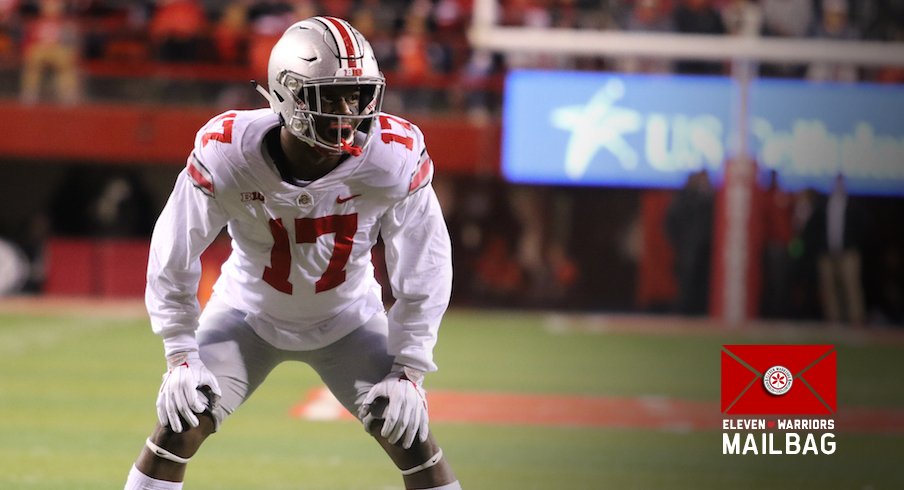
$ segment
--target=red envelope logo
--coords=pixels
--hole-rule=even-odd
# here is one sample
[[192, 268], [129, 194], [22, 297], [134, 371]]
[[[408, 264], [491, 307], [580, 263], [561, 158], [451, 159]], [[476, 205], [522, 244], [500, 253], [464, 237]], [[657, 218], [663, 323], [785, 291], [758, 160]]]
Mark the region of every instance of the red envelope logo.
[[834, 413], [837, 408], [836, 395], [837, 363], [835, 347], [831, 345], [724, 345], [721, 354], [721, 409], [724, 414], [745, 415], [788, 414], [826, 415]]

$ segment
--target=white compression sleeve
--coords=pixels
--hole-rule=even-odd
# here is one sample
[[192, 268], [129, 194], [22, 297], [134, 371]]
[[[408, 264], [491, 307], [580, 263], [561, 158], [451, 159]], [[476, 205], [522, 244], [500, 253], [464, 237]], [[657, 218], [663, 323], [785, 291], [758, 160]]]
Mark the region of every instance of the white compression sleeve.
[[142, 473], [133, 465], [129, 473], [128, 477], [123, 490], [182, 490], [183, 486], [183, 482], [175, 482], [153, 479]]
[[462, 488], [459, 481], [457, 481], [438, 487], [433, 487], [425, 490], [462, 490]]

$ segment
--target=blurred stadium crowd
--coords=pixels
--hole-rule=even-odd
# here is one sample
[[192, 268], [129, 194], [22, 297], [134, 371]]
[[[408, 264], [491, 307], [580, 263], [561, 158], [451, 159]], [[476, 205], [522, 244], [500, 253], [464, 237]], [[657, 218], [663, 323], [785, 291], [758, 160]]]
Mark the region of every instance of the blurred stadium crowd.
[[[265, 76], [269, 49], [283, 30], [295, 20], [321, 13], [350, 19], [372, 43], [397, 95], [387, 109], [403, 111], [470, 111], [476, 118], [494, 114], [500, 106], [501, 76], [506, 70], [519, 67], [608, 70], [637, 72], [726, 73], [727, 63], [625, 59], [582, 58], [526, 54], [498, 55], [472, 49], [466, 40], [474, 0], [218, 0], [168, 0], [146, 1], [98, 0], [0, 0], [0, 68], [4, 93], [18, 89], [23, 102], [35, 102], [41, 93], [41, 70], [51, 68], [58, 72], [54, 93], [65, 102], [127, 97], [152, 102], [218, 104], [226, 107], [248, 102], [246, 91], [235, 91], [234, 84]], [[502, 0], [497, 14], [501, 25], [532, 27], [771, 36], [794, 38], [857, 39], [884, 41], [904, 41], [904, 0]], [[863, 69], [854, 66], [816, 65], [761, 66], [761, 75], [849, 81], [866, 80], [893, 83], [904, 82], [904, 70], [895, 67]]]
[[[0, 99], [26, 105], [116, 103], [209, 107], [212, 115], [219, 109], [260, 107], [263, 101], [247, 86], [250, 79], [266, 80], [266, 64], [273, 42], [296, 20], [314, 15], [334, 15], [348, 19], [371, 41], [390, 86], [384, 106], [386, 112], [453, 118], [498, 132], [504, 74], [515, 67], [657, 73], [727, 74], [731, 63], [649, 59], [550, 56], [539, 54], [500, 55], [473, 49], [467, 42], [474, 0], [205, 0], [122, 1], [118, 0], [0, 0]], [[651, 238], [640, 223], [645, 207], [657, 201], [662, 212], [679, 192], [513, 186], [492, 175], [442, 176], [434, 183], [444, 204], [456, 250], [456, 303], [469, 305], [665, 311], [704, 315], [706, 298], [684, 306], [674, 283], [644, 296], [637, 282], [639, 263], [650, 257]], [[904, 41], [904, 0], [502, 0], [498, 14], [500, 24], [512, 26], [888, 41]], [[178, 166], [164, 169], [104, 168], [67, 162], [44, 162], [63, 187], [37, 216], [23, 222], [1, 223], [0, 233], [14, 238], [39, 266], [41, 246], [49, 236], [147, 236], [160, 205], [159, 187], [169, 185]], [[782, 208], [763, 211], [765, 219], [778, 219], [782, 228], [774, 233], [789, 257], [764, 259], [764, 276], [786, 287], [764, 296], [763, 316], [812, 320], [826, 318], [820, 304], [816, 250], [802, 250], [801, 206], [824, 210], [825, 196], [802, 195], [765, 198]], [[881, 250], [864, 250], [863, 285], [868, 316], [858, 321], [904, 324], [904, 261], [901, 234], [872, 235], [891, 232], [879, 224], [859, 238], [858, 243], [883, 242]], [[812, 63], [807, 65], [760, 65], [760, 76], [858, 82], [904, 83], [904, 68], [870, 68]], [[865, 203], [887, 214], [901, 210], [900, 198]], [[42, 290], [41, 268], [37, 266], [27, 287], [34, 292]], [[659, 216], [658, 243], [668, 244], [665, 216]], [[148, 188], [143, 179], [160, 181]]]

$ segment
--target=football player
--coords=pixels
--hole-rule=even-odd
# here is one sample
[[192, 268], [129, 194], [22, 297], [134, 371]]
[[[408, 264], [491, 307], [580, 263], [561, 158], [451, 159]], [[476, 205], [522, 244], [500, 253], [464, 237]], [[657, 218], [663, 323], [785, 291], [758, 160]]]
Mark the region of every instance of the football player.
[[[162, 337], [168, 367], [157, 400], [158, 422], [129, 474], [125, 489], [181, 489], [186, 466], [204, 440], [259, 387], [271, 370], [285, 360], [309, 363], [344, 407], [357, 416], [399, 469], [408, 489], [461, 489], [460, 485], [429, 430], [423, 375], [437, 369], [432, 356], [441, 319], [450, 298], [452, 272], [449, 235], [431, 181], [434, 169], [419, 128], [407, 120], [381, 112], [385, 83], [369, 43], [346, 21], [332, 17], [313, 17], [292, 25], [275, 45], [269, 59], [268, 90], [257, 88], [270, 101], [270, 109], [226, 111], [210, 120], [196, 135], [194, 147], [154, 230], [149, 257], [146, 303], [154, 332]], [[203, 313], [195, 297], [200, 277], [200, 256], [225, 226], [233, 247]], [[382, 239], [395, 303], [386, 313], [370, 256], [379, 235]]]

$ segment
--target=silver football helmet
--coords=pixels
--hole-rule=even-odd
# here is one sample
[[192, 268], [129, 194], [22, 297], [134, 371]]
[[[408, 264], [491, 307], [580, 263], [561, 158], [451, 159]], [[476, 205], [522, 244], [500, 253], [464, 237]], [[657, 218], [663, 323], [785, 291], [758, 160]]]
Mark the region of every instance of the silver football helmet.
[[[381, 110], [385, 79], [379, 68], [372, 48], [367, 40], [346, 21], [335, 17], [318, 16], [302, 20], [289, 27], [272, 49], [268, 67], [268, 97], [272, 109], [281, 116], [282, 122], [291, 134], [311, 145], [333, 152], [359, 154], [371, 139], [373, 120]], [[338, 104], [326, 93], [338, 88], [354, 96], [342, 95], [344, 103]], [[356, 138], [356, 131], [362, 135]]]

